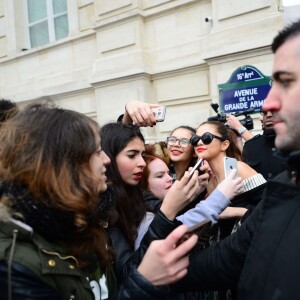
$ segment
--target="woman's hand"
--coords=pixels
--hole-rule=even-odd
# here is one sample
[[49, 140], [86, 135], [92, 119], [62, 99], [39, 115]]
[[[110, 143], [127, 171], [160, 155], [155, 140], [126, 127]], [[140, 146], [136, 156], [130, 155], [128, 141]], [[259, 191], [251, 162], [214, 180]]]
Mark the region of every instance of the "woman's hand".
[[202, 174], [198, 176], [198, 180], [200, 187], [200, 192], [198, 193], [202, 193], [206, 188], [207, 187], [210, 176], [209, 169], [209, 165], [207, 164], [205, 164], [200, 167], [200, 171], [204, 174]]
[[198, 177], [198, 171], [195, 171], [190, 180], [189, 177], [189, 173], [187, 170], [181, 180], [176, 180], [172, 186], [167, 193], [164, 199], [160, 209], [169, 220], [173, 220], [176, 216], [186, 205], [192, 201], [199, 195], [200, 191], [200, 187]]
[[235, 178], [235, 177], [237, 170], [235, 169], [233, 169], [225, 179], [218, 184], [217, 189], [229, 200], [230, 200], [243, 192], [243, 185], [242, 178], [240, 177]]
[[134, 123], [138, 126], [140, 127], [144, 127], [156, 125], [156, 119], [153, 114], [151, 110], [151, 108], [157, 107], [161, 106], [157, 104], [151, 104], [139, 101], [130, 101], [132, 102], [128, 102], [125, 106], [125, 111], [124, 116], [122, 121], [123, 123], [128, 125]]
[[179, 245], [179, 242], [186, 232], [188, 228], [186, 225], [182, 225], [169, 234], [166, 239], [153, 241], [150, 245], [142, 261], [137, 270], [148, 280], [155, 285], [164, 285], [176, 282], [187, 274], [187, 268], [189, 264], [189, 259], [187, 255], [196, 244], [198, 238], [195, 234]]

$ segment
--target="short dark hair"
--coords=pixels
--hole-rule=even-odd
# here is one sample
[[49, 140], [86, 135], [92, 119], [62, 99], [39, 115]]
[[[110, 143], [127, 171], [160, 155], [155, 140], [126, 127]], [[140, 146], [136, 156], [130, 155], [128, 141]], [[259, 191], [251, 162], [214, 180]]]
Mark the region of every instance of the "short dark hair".
[[275, 38], [274, 38], [272, 43], [271, 48], [274, 54], [278, 49], [278, 48], [284, 44], [287, 40], [298, 35], [300, 35], [300, 18], [299, 20], [287, 26], [279, 32]]

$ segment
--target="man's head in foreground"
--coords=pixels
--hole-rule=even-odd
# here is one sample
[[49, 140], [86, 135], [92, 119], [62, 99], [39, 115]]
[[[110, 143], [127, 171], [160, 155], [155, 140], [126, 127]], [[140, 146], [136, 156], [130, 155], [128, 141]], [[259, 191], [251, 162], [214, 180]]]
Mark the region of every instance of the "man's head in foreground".
[[278, 149], [284, 152], [289, 152], [297, 150], [300, 150], [300, 20], [283, 29], [274, 39], [272, 45], [272, 49], [275, 55], [272, 74], [273, 80], [273, 84], [271, 89], [263, 106], [263, 110], [272, 112], [274, 120], [274, 127], [276, 134], [275, 144]]

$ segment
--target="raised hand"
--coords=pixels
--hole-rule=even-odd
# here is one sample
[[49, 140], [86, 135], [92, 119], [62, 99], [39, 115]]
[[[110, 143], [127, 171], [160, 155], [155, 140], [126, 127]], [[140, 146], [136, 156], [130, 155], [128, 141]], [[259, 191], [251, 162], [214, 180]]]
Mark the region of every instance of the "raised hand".
[[200, 167], [200, 170], [202, 174], [198, 176], [198, 180], [200, 187], [200, 193], [204, 191], [206, 188], [207, 187], [210, 176], [209, 169], [209, 165], [206, 163]]
[[243, 127], [243, 126], [240, 122], [238, 118], [230, 114], [227, 114], [226, 117], [226, 121], [228, 126], [233, 129], [237, 131], [238, 131], [239, 128]]
[[233, 169], [225, 179], [218, 184], [217, 189], [219, 189], [220, 193], [221, 191], [225, 197], [229, 200], [242, 193], [243, 191], [243, 187], [242, 178], [240, 177], [235, 178], [236, 172], [237, 172], [236, 169]]
[[178, 242], [182, 239], [188, 228], [186, 225], [182, 225], [169, 234], [166, 239], [153, 241], [150, 245], [141, 263], [138, 268], [138, 271], [148, 280], [155, 285], [164, 285], [174, 283], [186, 275], [189, 262], [188, 254], [196, 244], [198, 237], [193, 235], [185, 241], [178, 245]]
[[186, 205], [192, 201], [199, 195], [200, 191], [200, 187], [198, 179], [198, 171], [195, 171], [193, 175], [189, 181], [189, 173], [187, 170], [181, 180], [176, 180], [175, 182], [167, 193], [160, 208], [161, 210], [169, 220], [173, 220], [176, 216]]
[[139, 101], [131, 101], [126, 104], [125, 109], [124, 117], [122, 122], [125, 124], [130, 124], [134, 123], [138, 126], [140, 127], [144, 127], [156, 125], [156, 119], [153, 114], [151, 110], [151, 108], [157, 107], [161, 106], [157, 104], [151, 104]]

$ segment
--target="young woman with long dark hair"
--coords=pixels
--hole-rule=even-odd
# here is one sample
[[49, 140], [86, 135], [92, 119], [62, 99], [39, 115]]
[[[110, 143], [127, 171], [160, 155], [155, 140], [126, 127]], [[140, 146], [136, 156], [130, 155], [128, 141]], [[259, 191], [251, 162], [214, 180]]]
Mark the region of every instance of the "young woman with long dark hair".
[[[146, 206], [144, 197], [142, 192], [138, 185], [142, 177], [145, 165], [144, 157], [145, 147], [144, 137], [137, 126], [131, 125], [125, 125], [120, 122], [110, 123], [103, 126], [101, 130], [102, 144], [103, 149], [109, 157], [111, 162], [107, 169], [107, 176], [113, 188], [114, 207], [118, 215], [118, 226], [132, 247], [134, 247], [134, 243], [137, 237], [137, 229], [146, 214]], [[199, 186], [197, 178], [195, 176], [190, 182], [186, 179], [179, 181], [175, 184], [160, 208], [160, 212], [170, 221], [174, 220], [178, 212], [196, 197], [199, 192]]]

